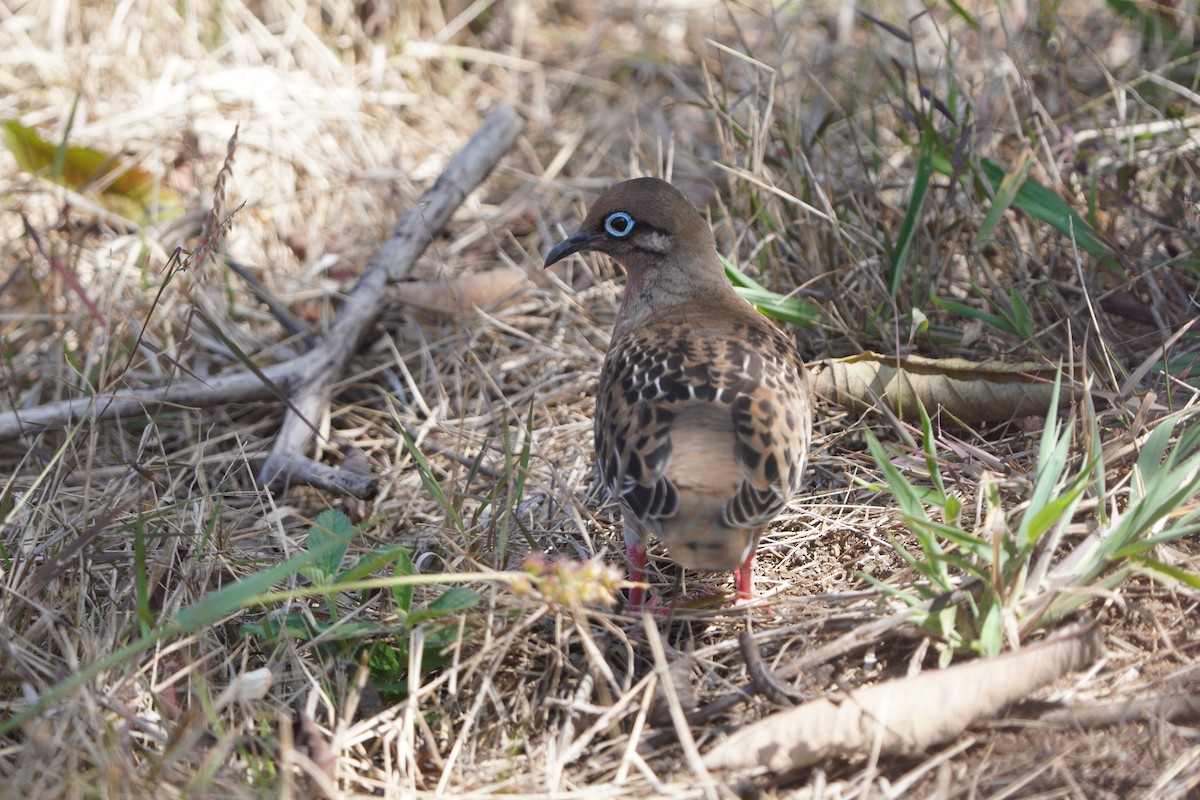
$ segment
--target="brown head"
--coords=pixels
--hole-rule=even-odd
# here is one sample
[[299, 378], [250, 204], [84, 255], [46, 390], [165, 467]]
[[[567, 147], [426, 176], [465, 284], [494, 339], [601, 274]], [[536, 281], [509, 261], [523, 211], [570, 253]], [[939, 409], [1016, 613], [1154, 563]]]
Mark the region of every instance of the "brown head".
[[623, 266], [629, 276], [622, 311], [623, 318], [635, 317], [661, 306], [732, 295], [733, 291], [723, 272], [709, 225], [692, 204], [673, 185], [656, 178], [638, 178], [609, 187], [592, 205], [580, 230], [553, 248], [544, 260], [547, 267], [577, 252], [594, 251], [607, 254]]

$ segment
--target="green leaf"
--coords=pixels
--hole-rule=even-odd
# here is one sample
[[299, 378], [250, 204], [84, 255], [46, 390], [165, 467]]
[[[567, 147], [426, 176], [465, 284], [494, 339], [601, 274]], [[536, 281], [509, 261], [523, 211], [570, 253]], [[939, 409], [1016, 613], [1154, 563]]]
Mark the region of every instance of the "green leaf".
[[995, 315], [954, 300], [944, 299], [935, 296], [931, 298], [935, 305], [969, 319], [977, 319], [1001, 331], [1016, 334], [1016, 330], [1010, 322], [1001, 316]]
[[1019, 546], [1024, 549], [1033, 545], [1044, 528], [1035, 535], [1033, 528], [1035, 520], [1041, 525], [1047, 521], [1043, 518], [1039, 518], [1038, 513], [1048, 505], [1051, 497], [1058, 489], [1058, 484], [1066, 465], [1071, 438], [1069, 430], [1060, 434], [1063, 428], [1057, 417], [1058, 400], [1061, 388], [1062, 374], [1061, 368], [1057, 373], [1051, 395], [1050, 410], [1040, 440], [1038, 451], [1037, 477], [1029, 502], [1029, 511], [1023, 515], [1016, 536]]
[[386, 678], [394, 681], [406, 666], [407, 656], [403, 650], [386, 643], [378, 643], [368, 647], [367, 663], [373, 677], [377, 679]]
[[968, 26], [974, 30], [980, 30], [980, 22], [973, 16], [956, 0], [948, 0], [948, 4], [951, 8]]
[[882, 445], [869, 428], [864, 430], [868, 447], [876, 463], [883, 473], [889, 489], [900, 504], [902, 511], [911, 519], [924, 521], [928, 519], [917, 491], [891, 462]]
[[407, 550], [400, 546], [395, 546], [381, 549], [363, 556], [352, 566], [342, 571], [337, 577], [337, 583], [357, 581], [362, 579], [390, 564], [395, 563], [402, 553], [407, 559]]
[[425, 654], [423, 658], [426, 667], [433, 667], [447, 662], [448, 658], [444, 656], [430, 657], [455, 644], [459, 638], [459, 632], [458, 625], [452, 624], [441, 624], [428, 631], [424, 637], [423, 651]]
[[98, 187], [101, 202], [111, 211], [140, 224], [151, 222], [150, 211], [156, 202], [159, 220], [174, 217], [183, 212], [184, 206], [178, 195], [158, 182], [150, 173], [135, 166], [124, 164], [119, 156], [106, 154], [94, 148], [53, 144], [41, 138], [35, 130], [13, 121], [4, 121], [0, 123], [6, 144], [21, 169], [82, 193], [93, 187]]
[[1025, 183], [1032, 160], [1032, 153], [1025, 149], [1020, 155], [1015, 169], [1003, 177], [983, 221], [980, 225], [975, 237], [975, 243], [977, 247], [992, 236], [994, 230], [1003, 215], [1012, 205], [1021, 186]]
[[1043, 505], [1035, 507], [1031, 504], [1022, 519], [1022, 541], [1030, 545], [1034, 544], [1046, 531], [1058, 524], [1066, 525], [1070, 522], [1077, 504], [1090, 481], [1090, 475], [1082, 472], [1076, 479], [1069, 490], [1049, 500]]
[[805, 327], [812, 327], [821, 315], [818, 307], [791, 295], [782, 295], [771, 291], [751, 278], [723, 256], [719, 256], [725, 272], [738, 294], [752, 304], [763, 314], [787, 323]]
[[814, 305], [794, 297], [780, 295], [769, 291], [735, 287], [736, 293], [755, 306], [760, 313], [783, 322], [803, 327], [812, 327], [820, 317], [820, 310]]
[[1174, 425], [1160, 424], [1146, 437], [1141, 446], [1136, 465], [1138, 480], [1134, 482], [1133, 490], [1143, 496], [1147, 486], [1156, 482], [1161, 471], [1168, 466], [1167, 452], [1174, 429]]
[[922, 437], [922, 449], [925, 455], [925, 462], [927, 471], [940, 497], [944, 499], [947, 495], [945, 487], [938, 463], [936, 451], [936, 439], [933, 429], [931, 419], [923, 403], [918, 397], [918, 411], [921, 423]]
[[[1046, 223], [1066, 237], [1074, 237], [1075, 241], [1082, 250], [1096, 256], [1107, 256], [1112, 254], [1111, 250], [1077, 212], [1058, 194], [1032, 179], [1022, 181], [1012, 201], [1012, 205], [1035, 219]], [[994, 161], [985, 158], [979, 160], [979, 178], [988, 193], [995, 198], [1008, 172]], [[949, 158], [944, 153], [935, 153], [933, 157], [933, 169], [947, 176], [956, 177], [957, 173]]]
[[309, 641], [322, 633], [323, 629], [314, 627], [311, 623], [311, 618], [298, 613], [289, 613], [281, 618], [272, 616], [268, 617], [257, 623], [246, 623], [240, 626], [239, 632], [243, 637], [254, 636], [272, 642], [285, 638], [295, 639], [301, 641]]
[[356, 530], [349, 518], [342, 512], [330, 509], [321, 513], [309, 529], [306, 545], [309, 552], [313, 554], [312, 566], [331, 579], [339, 570], [350, 542]]
[[408, 625], [413, 626], [422, 622], [456, 613], [471, 608], [478, 604], [480, 598], [477, 592], [467, 587], [458, 586], [451, 588], [425, 607], [413, 611], [409, 616]]
[[400, 425], [399, 431], [404, 441], [406, 448], [416, 465], [423, 485], [428, 493], [446, 514], [454, 530], [461, 531], [465, 530], [458, 508], [452, 503], [441, 486], [424, 456], [406, 429]]
[[[408, 624], [408, 617], [411, 610], [414, 590], [414, 585], [410, 583], [392, 586], [392, 593], [403, 620]], [[400, 548], [393, 571], [393, 575], [414, 575], [415, 569], [408, 550], [404, 548]]]
[[250, 575], [209, 594], [198, 602], [179, 610], [175, 615], [174, 622], [182, 631], [191, 632], [215, 623], [236, 611], [254, 605], [256, 597], [267, 592], [270, 588], [297, 573], [304, 567], [310, 565], [313, 557], [311, 552], [304, 552], [276, 565]]
[[1026, 340], [1033, 338], [1034, 334], [1032, 315], [1028, 305], [1015, 288], [1010, 293], [1010, 303], [1013, 326], [1017, 334]]
[[1164, 530], [1152, 536], [1136, 540], [1112, 552], [1111, 560], [1118, 561], [1125, 558], [1139, 559], [1159, 545], [1172, 542], [1178, 539], [1200, 533], [1200, 512], [1195, 512], [1173, 523]]
[[1142, 565], [1148, 573], [1157, 578], [1177, 581], [1195, 590], [1200, 590], [1200, 577], [1192, 573], [1170, 564], [1146, 557], [1132, 557], [1135, 561]]
[[934, 134], [930, 133], [922, 137], [918, 147], [918, 158], [915, 166], [912, 191], [909, 198], [905, 215], [900, 227], [895, 247], [891, 251], [891, 263], [888, 284], [889, 295], [893, 298], [897, 296], [904, 270], [912, 244], [916, 237], [917, 227], [933, 170], [933, 161], [936, 139]]
[[979, 652], [986, 657], [991, 657], [1001, 653], [1003, 646], [1002, 615], [1001, 609], [998, 605], [993, 604], [988, 607], [981, 621], [978, 632], [976, 643]]

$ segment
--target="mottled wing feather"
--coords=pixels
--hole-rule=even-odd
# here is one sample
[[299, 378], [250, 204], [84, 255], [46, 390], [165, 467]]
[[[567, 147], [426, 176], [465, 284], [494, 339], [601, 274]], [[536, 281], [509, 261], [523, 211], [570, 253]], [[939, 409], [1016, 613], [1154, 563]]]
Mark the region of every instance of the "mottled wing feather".
[[807, 375], [794, 352], [794, 347], [781, 331], [764, 324], [763, 328], [754, 330], [742, 355], [740, 374], [745, 376], [744, 389], [733, 402], [732, 413], [738, 440], [737, 456], [745, 480], [725, 510], [725, 522], [731, 526], [755, 528], [765, 524], [778, 514], [801, 485], [811, 434], [811, 415]]
[[645, 327], [614, 340], [602, 372], [598, 398], [595, 440], [602, 480], [629, 513], [657, 529], [659, 521], [677, 513], [680, 496], [666, 476], [671, 453], [670, 428], [679, 409], [689, 403], [713, 403], [728, 409], [738, 442], [735, 457], [745, 480], [725, 508], [725, 523], [739, 528], [757, 528], [776, 516], [799, 486], [808, 445], [810, 416], [806, 378], [790, 339], [765, 319], [755, 318], [731, 323], [725, 337], [698, 341], [695, 329], [679, 319]]
[[670, 454], [670, 426], [674, 419], [674, 408], [665, 398], [677, 388], [668, 374], [669, 355], [660, 348], [639, 338], [618, 349], [611, 349], [601, 376], [595, 431], [595, 442], [602, 479], [612, 495], [638, 519], [647, 522], [671, 516], [678, 511], [678, 492], [664, 474]]

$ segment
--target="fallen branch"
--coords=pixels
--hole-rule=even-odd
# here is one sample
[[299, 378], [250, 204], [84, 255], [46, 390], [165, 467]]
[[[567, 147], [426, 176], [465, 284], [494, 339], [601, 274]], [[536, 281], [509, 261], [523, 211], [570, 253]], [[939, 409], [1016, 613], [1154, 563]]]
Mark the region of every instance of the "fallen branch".
[[301, 454], [314, 432], [314, 422], [320, 419], [328, 405], [332, 383], [340, 376], [351, 354], [356, 350], [365, 331], [376, 320], [385, 303], [384, 285], [403, 278], [462, 201], [487, 176], [515, 141], [524, 124], [512, 107], [501, 103], [411, 210], [398, 223], [343, 304], [324, 338], [306, 361], [307, 370], [288, 376], [289, 407], [270, 453], [260, 472], [260, 480], [269, 487], [290, 483], [308, 484], [361, 497], [372, 494], [377, 479], [370, 476], [349, 475]]
[[329, 328], [313, 350], [284, 362], [264, 367], [258, 372], [240, 371], [202, 381], [183, 381], [160, 387], [73, 398], [30, 409], [0, 413], [0, 442], [48, 428], [129, 416], [146, 417], [170, 407], [193, 408], [276, 399], [284, 401], [288, 411], [259, 477], [266, 485], [305, 484], [360, 497], [371, 495], [377, 482], [373, 476], [346, 473], [302, 455], [330, 399], [331, 385], [336, 381], [367, 330], [383, 309], [386, 283], [403, 278], [465, 197], [479, 185], [513, 144], [524, 123], [510, 106], [501, 103], [485, 120], [474, 136], [452, 159], [435, 183], [400, 221], [349, 294]]

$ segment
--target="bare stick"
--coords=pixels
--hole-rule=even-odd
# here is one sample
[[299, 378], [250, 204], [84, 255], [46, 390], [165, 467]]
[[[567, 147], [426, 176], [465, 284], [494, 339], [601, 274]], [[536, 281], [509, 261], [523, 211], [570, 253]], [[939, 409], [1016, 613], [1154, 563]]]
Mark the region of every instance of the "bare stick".
[[236, 372], [203, 382], [187, 381], [160, 388], [116, 392], [102, 396], [73, 398], [27, 410], [0, 413], [0, 442], [46, 427], [71, 425], [85, 419], [93, 422], [119, 416], [146, 416], [166, 406], [194, 407], [284, 398], [288, 407], [281, 428], [259, 477], [266, 484], [308, 484], [361, 497], [372, 493], [375, 481], [369, 476], [345, 474], [302, 454], [329, 402], [331, 384], [336, 381], [367, 330], [382, 310], [386, 282], [403, 278], [469, 192], [479, 185], [513, 144], [524, 124], [512, 107], [501, 103], [485, 120], [471, 140], [455, 155], [432, 187], [397, 224], [344, 303], [324, 336], [314, 349], [291, 360], [263, 368], [260, 373], [287, 395], [279, 398], [273, 388], [251, 372]]
[[764, 662], [748, 621], [747, 628], [738, 634], [739, 646], [748, 671], [757, 690], [770, 701], [782, 706], [787, 707], [803, 700], [801, 693], [779, 681]]

